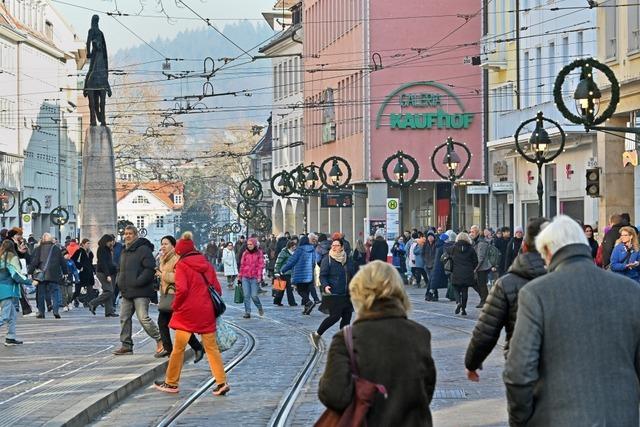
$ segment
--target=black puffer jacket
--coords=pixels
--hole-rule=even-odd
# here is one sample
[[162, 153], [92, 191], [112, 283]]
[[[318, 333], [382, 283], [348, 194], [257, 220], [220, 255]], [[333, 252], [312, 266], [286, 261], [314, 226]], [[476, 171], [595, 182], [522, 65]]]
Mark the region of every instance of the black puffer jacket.
[[518, 255], [509, 269], [509, 273], [497, 280], [491, 290], [474, 329], [471, 340], [466, 351], [465, 362], [466, 369], [475, 370], [481, 367], [483, 362], [495, 346], [498, 340], [503, 326], [506, 331], [505, 357], [508, 350], [508, 345], [514, 330], [516, 319], [518, 293], [522, 287], [535, 278], [546, 273], [545, 263], [538, 252], [528, 252]]
[[474, 285], [475, 281], [475, 270], [478, 265], [478, 258], [476, 252], [470, 243], [462, 240], [455, 243], [455, 244], [450, 250], [453, 268], [451, 276], [451, 281], [452, 285], [462, 287], [470, 287]]
[[154, 296], [153, 282], [156, 264], [153, 254], [154, 245], [144, 238], [139, 238], [123, 249], [120, 260], [120, 268], [117, 281], [122, 296], [129, 299], [138, 298], [150, 298]]

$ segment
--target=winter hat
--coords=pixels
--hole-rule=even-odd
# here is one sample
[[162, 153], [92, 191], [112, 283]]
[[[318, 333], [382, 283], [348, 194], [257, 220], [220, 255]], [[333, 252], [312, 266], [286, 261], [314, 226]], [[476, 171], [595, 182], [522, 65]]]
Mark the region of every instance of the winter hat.
[[177, 241], [175, 249], [175, 253], [180, 256], [184, 255], [188, 253], [196, 251], [194, 243], [192, 239], [193, 236], [191, 232], [187, 231], [183, 233], [182, 238]]
[[524, 233], [523, 227], [519, 226], [516, 226], [514, 229], [514, 234], [518, 232], [520, 232]]
[[449, 238], [449, 237], [446, 233], [442, 233], [439, 237], [439, 238], [442, 242], [446, 242]]
[[447, 230], [445, 234], [448, 236], [448, 241], [451, 242], [455, 242], [457, 236], [455, 232], [452, 230]]
[[429, 230], [426, 234], [426, 238], [427, 237], [430, 235], [435, 237], [435, 233], [430, 229]]

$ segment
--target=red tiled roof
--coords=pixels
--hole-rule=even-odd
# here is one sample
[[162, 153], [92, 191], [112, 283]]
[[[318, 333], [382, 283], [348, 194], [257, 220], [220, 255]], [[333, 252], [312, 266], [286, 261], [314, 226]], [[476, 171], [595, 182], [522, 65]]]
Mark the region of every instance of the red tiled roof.
[[176, 194], [183, 195], [184, 189], [184, 184], [180, 182], [168, 182], [154, 181], [135, 183], [137, 182], [120, 181], [116, 181], [116, 198], [118, 202], [132, 192], [139, 189], [147, 191], [151, 193], [172, 209], [181, 209], [184, 204], [174, 204], [172, 196]]

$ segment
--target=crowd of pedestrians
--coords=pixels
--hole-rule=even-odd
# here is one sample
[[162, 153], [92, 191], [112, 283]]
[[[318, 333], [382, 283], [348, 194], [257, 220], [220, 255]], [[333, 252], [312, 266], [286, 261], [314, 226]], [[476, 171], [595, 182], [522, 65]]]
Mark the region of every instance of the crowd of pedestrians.
[[[82, 304], [95, 316], [102, 305], [105, 317], [120, 317], [120, 347], [113, 353], [118, 356], [133, 354], [132, 319], [134, 313], [147, 335], [156, 342], [155, 358], [170, 357], [165, 378], [154, 383], [157, 390], [177, 394], [187, 344], [193, 348], [196, 363], [206, 355], [216, 384], [213, 394], [220, 397], [230, 391], [217, 340], [221, 320], [215, 296], [223, 293], [216, 271], [222, 273], [236, 303], [245, 305], [243, 318], [250, 319], [254, 305], [260, 318], [266, 313], [260, 296], [273, 278], [273, 308], [282, 307], [285, 294], [288, 307], [302, 306], [302, 316], [309, 316], [315, 308], [326, 315], [309, 337], [318, 349], [324, 333], [338, 323], [339, 329], [330, 342], [326, 366], [319, 384], [319, 398], [333, 413], [353, 415], [354, 396], [365, 392], [371, 407], [356, 414], [371, 425], [432, 425], [429, 407], [436, 384], [436, 363], [431, 353], [431, 334], [426, 327], [408, 319], [411, 306], [406, 291], [408, 287], [425, 288], [424, 303], [455, 301], [454, 315], [466, 316], [469, 287], [478, 294], [480, 313], [463, 361], [469, 381], [480, 381], [482, 365], [496, 345], [504, 328], [506, 334], [504, 379], [511, 425], [638, 425], [640, 344], [640, 245], [637, 229], [631, 225], [627, 214], [612, 215], [599, 244], [593, 226], [582, 225], [566, 216], [531, 219], [524, 230], [520, 227], [493, 230], [475, 225], [457, 232], [436, 227], [407, 231], [389, 243], [382, 228], [352, 246], [342, 232], [239, 238], [235, 241], [210, 242], [200, 253], [189, 231], [177, 240], [172, 236], [162, 237], [159, 251], [132, 226], [125, 228], [122, 242], [107, 233], [99, 241], [95, 258], [88, 239], [60, 244], [46, 232], [38, 242], [23, 239], [21, 229], [4, 230], [0, 251], [0, 324], [7, 324], [6, 346], [22, 344], [16, 335], [17, 313], [32, 315], [28, 296], [35, 288], [37, 305], [35, 317], [43, 319], [50, 310], [55, 317]], [[151, 302], [159, 304], [157, 324], [148, 314]]]

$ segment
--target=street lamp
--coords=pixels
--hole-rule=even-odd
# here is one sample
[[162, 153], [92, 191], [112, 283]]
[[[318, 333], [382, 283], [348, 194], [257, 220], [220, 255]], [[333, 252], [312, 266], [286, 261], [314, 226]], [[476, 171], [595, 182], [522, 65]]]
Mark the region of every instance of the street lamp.
[[5, 225], [5, 217], [8, 212], [12, 210], [15, 204], [16, 200], [15, 195], [9, 189], [2, 188], [0, 191], [0, 212], [3, 228]]
[[320, 181], [321, 183], [320, 177], [317, 172], [318, 167], [312, 161], [311, 164], [303, 170], [306, 172], [304, 186], [309, 191], [314, 191], [320, 189]]
[[[417, 180], [419, 176], [419, 165], [415, 158], [400, 151], [398, 151], [386, 159], [382, 166], [383, 177], [388, 185], [399, 188], [398, 208], [400, 235], [403, 231], [403, 189], [412, 186]], [[395, 180], [389, 176], [389, 167], [392, 161], [397, 161], [393, 168], [393, 174]], [[411, 164], [413, 173], [409, 175], [410, 171], [406, 163]]]
[[[320, 170], [321, 171], [320, 175], [322, 182], [327, 189], [333, 190], [337, 190], [345, 188], [349, 185], [352, 177], [352, 171], [350, 166], [346, 159], [337, 156], [333, 156], [326, 159], [321, 163]], [[327, 178], [327, 174], [325, 173], [326, 167], [330, 162], [332, 165]], [[346, 177], [340, 165], [341, 163], [346, 171]]]
[[[431, 157], [432, 170], [443, 179], [450, 181], [451, 189], [450, 201], [451, 215], [451, 229], [455, 231], [458, 229], [457, 198], [455, 182], [461, 178], [469, 167], [472, 155], [470, 151], [465, 144], [453, 140], [452, 137], [448, 137], [444, 143], [436, 147]], [[439, 151], [446, 150], [442, 163], [447, 169], [447, 174], [443, 174], [436, 166], [436, 158]], [[455, 151], [455, 147], [460, 147], [465, 153], [467, 161], [463, 163], [459, 154]]]
[[[543, 165], [552, 161], [563, 152], [565, 143], [565, 133], [561, 126], [556, 122], [543, 116], [543, 112], [539, 111], [535, 118], [526, 121], [520, 124], [514, 136], [517, 151], [527, 162], [536, 164], [538, 171], [537, 193], [538, 197], [538, 211], [539, 217], [543, 217], [543, 193], [544, 191], [542, 179], [542, 169]], [[547, 131], [544, 127], [544, 121], [551, 123], [559, 130], [560, 136], [560, 142], [558, 148], [555, 152], [549, 152], [549, 148], [551, 140]], [[529, 140], [530, 151], [522, 146], [519, 140], [519, 134], [525, 126], [535, 121], [535, 130], [533, 131]]]
[[[634, 127], [604, 126], [598, 126], [613, 116], [620, 99], [620, 86], [612, 70], [606, 65], [592, 58], [576, 60], [562, 68], [555, 81], [553, 91], [554, 100], [557, 108], [566, 119], [575, 124], [583, 125], [586, 131], [594, 130], [599, 131], [626, 132], [640, 134], [640, 128]], [[572, 113], [565, 104], [562, 94], [562, 87], [567, 76], [574, 70], [581, 69], [580, 80], [573, 94], [577, 115]], [[602, 94], [594, 79], [593, 73], [596, 69], [604, 74], [611, 86], [611, 98], [606, 109], [601, 113], [600, 102]]]

